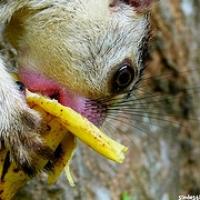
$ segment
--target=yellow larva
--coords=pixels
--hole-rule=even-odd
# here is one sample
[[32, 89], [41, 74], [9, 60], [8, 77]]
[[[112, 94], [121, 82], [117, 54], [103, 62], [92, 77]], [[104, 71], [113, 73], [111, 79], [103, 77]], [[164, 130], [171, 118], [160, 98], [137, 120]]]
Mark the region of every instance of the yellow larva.
[[[63, 153], [59, 159], [55, 162], [52, 171], [48, 172], [48, 182], [52, 184], [52, 183], [56, 182], [62, 171], [64, 170], [67, 178], [72, 186], [74, 185], [73, 179], [70, 173], [69, 165], [74, 152], [76, 148], [76, 137], [85, 143], [97, 152], [109, 159], [113, 160], [120, 163], [124, 161], [124, 153], [128, 148], [120, 144], [110, 138], [106, 135], [94, 125], [85, 118], [76, 112], [69, 108], [63, 106], [56, 101], [55, 100], [51, 100], [46, 97], [27, 91], [27, 101], [30, 107], [36, 110], [42, 115], [43, 123], [50, 128], [41, 132], [41, 136], [44, 141], [48, 146], [54, 150], [60, 145]], [[30, 178], [23, 171], [19, 170], [15, 163], [16, 162], [12, 162], [0, 182], [0, 199], [5, 200], [10, 200], [14, 195]], [[0, 175], [1, 179], [4, 169], [4, 163], [6, 159], [7, 153], [8, 153], [6, 149], [2, 149], [0, 152]], [[41, 158], [35, 159], [35, 167], [39, 170], [44, 168], [48, 161]]]
[[34, 93], [27, 92], [27, 100], [29, 103], [33, 103], [39, 106], [47, 112], [56, 117], [59, 119], [61, 124], [74, 135], [80, 139], [82, 141], [88, 145], [97, 152], [109, 159], [113, 160], [117, 162], [122, 163], [125, 157], [124, 156], [124, 152], [126, 152], [128, 148], [124, 146], [113, 140], [106, 135], [99, 129], [85, 118], [81, 116], [81, 115], [70, 108], [69, 107], [65, 107], [60, 104], [55, 100], [51, 100], [49, 99]]

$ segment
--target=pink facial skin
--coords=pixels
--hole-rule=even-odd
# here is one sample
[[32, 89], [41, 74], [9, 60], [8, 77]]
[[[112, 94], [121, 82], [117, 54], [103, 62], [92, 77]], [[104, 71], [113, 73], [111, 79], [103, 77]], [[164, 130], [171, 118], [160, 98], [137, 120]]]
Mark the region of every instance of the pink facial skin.
[[103, 110], [96, 109], [99, 108], [98, 103], [94, 103], [94, 101], [91, 101], [92, 104], [90, 108], [90, 100], [80, 96], [65, 88], [54, 81], [50, 79], [49, 79], [44, 76], [33, 71], [21, 69], [19, 75], [20, 73], [20, 78], [21, 80], [24, 84], [30, 91], [39, 93], [52, 99], [56, 99], [60, 103], [65, 106], [69, 107], [78, 112], [92, 122], [97, 125], [101, 125], [102, 122], [104, 118]]

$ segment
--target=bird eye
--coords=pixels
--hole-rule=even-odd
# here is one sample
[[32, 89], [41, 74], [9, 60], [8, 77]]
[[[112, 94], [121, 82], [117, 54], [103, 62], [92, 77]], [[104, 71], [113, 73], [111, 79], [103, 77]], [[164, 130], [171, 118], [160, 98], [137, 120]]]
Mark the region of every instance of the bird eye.
[[118, 92], [125, 89], [131, 84], [133, 80], [135, 75], [134, 70], [131, 66], [130, 64], [123, 64], [118, 70], [115, 74], [113, 80], [113, 90], [114, 92]]

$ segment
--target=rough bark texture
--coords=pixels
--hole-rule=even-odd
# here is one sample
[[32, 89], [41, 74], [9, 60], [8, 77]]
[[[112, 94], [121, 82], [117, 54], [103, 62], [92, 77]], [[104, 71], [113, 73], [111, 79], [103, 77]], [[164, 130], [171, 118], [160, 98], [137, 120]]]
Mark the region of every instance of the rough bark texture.
[[[134, 129], [123, 123], [112, 121], [112, 127], [106, 125], [106, 130], [112, 132], [113, 136], [129, 146], [129, 152], [125, 163], [121, 165], [117, 165], [102, 158], [82, 145], [77, 152], [73, 161], [73, 169], [77, 184], [75, 188], [70, 187], [63, 176], [55, 186], [47, 186], [44, 176], [30, 182], [26, 187], [22, 189], [15, 199], [20, 200], [51, 200], [61, 199], [66, 200], [117, 200], [122, 198], [122, 194], [126, 192], [134, 200], [174, 200], [178, 199], [178, 195], [185, 194], [200, 194], [200, 178], [199, 171], [200, 137], [197, 125], [194, 120], [189, 120], [189, 118], [197, 118], [199, 112], [197, 100], [197, 95], [193, 95], [199, 91], [195, 90], [185, 89], [197, 86], [199, 78], [198, 68], [197, 67], [200, 62], [199, 56], [200, 50], [200, 43], [198, 39], [200, 17], [199, 12], [200, 6], [198, 1], [163, 0], [162, 0], [152, 9], [152, 38], [149, 65], [146, 71], [143, 82], [139, 88], [143, 91], [138, 92], [141, 97], [145, 95], [145, 98], [141, 99], [140, 108], [144, 108], [141, 116], [135, 114], [136, 123], [137, 125]], [[193, 2], [193, 15], [187, 12], [188, 6], [191, 7]], [[196, 111], [194, 114], [193, 107]]]

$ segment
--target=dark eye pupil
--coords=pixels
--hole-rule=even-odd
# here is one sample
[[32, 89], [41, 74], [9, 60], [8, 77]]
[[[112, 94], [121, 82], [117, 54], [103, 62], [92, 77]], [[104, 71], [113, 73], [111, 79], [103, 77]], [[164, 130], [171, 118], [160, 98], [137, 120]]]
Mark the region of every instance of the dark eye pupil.
[[132, 80], [132, 75], [128, 69], [125, 69], [119, 73], [118, 78], [116, 81], [117, 81], [118, 86], [122, 87], [126, 87], [128, 84], [129, 86], [129, 84]]
[[130, 85], [134, 78], [134, 72], [133, 68], [127, 65], [122, 67], [116, 72], [113, 82], [114, 80], [113, 89], [114, 91], [118, 91], [122, 90], [126, 88]]

